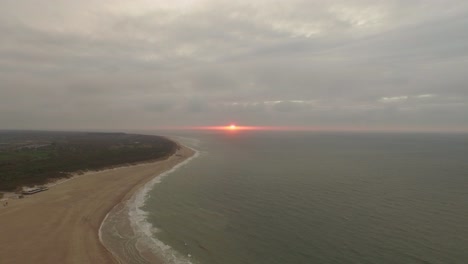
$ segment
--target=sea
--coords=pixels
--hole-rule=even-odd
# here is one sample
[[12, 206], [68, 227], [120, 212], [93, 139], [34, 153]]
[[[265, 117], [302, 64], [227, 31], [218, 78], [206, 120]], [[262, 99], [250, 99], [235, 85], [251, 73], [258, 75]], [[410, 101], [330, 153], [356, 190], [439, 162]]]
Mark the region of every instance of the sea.
[[468, 263], [468, 134], [404, 133], [353, 133], [289, 131], [208, 131], [202, 132], [181, 132], [170, 134], [172, 138], [197, 151], [195, 156], [172, 170], [156, 177], [136, 194], [118, 214], [110, 214], [103, 225], [127, 219], [134, 232], [126, 237], [118, 232], [113, 234], [125, 241], [127, 250], [122, 251], [127, 263], [153, 263], [143, 258], [143, 248], [150, 249], [163, 263], [222, 264], [273, 264], [360, 263], [365, 264], [423, 263], [427, 264]]

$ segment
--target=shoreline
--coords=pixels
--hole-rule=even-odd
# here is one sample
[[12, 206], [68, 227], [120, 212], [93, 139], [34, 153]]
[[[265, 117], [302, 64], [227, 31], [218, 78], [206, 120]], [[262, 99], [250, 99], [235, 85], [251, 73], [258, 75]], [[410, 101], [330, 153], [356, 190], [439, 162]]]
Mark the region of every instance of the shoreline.
[[[187, 165], [190, 161], [198, 157], [199, 152], [194, 149], [184, 146], [178, 145], [182, 148], [180, 153], [185, 158], [171, 168], [156, 175], [147, 181], [142, 183], [126, 195], [122, 201], [114, 206], [107, 214], [103, 220], [99, 229], [99, 237], [101, 242], [108, 251], [111, 252], [117, 261], [122, 264], [131, 263], [136, 260], [141, 263], [163, 264], [168, 256], [164, 252], [172, 249], [153, 237], [153, 227], [150, 223], [146, 221], [146, 213], [139, 208], [144, 205], [149, 191], [165, 177], [169, 175], [181, 167]], [[178, 253], [171, 251], [169, 258]]]
[[2, 258], [2, 263], [120, 263], [112, 252], [102, 243], [100, 238], [101, 226], [109, 213], [120, 204], [126, 203], [143, 186], [159, 175], [169, 170], [193, 156], [195, 151], [176, 142], [179, 147], [173, 154], [163, 159], [155, 161], [148, 161], [129, 166], [128, 164], [114, 168], [87, 172], [81, 175], [77, 175], [54, 186], [47, 191], [30, 196], [23, 199], [9, 199], [9, 205], [0, 209], [0, 225], [4, 231], [0, 237], [0, 254]]

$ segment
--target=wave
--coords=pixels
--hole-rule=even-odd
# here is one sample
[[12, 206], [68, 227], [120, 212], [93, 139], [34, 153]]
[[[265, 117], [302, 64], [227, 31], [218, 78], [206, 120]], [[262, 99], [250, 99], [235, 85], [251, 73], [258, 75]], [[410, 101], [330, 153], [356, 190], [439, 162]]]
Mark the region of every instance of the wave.
[[195, 153], [192, 157], [172, 168], [172, 169], [161, 174], [143, 186], [140, 191], [138, 191], [134, 197], [127, 202], [129, 210], [129, 217], [134, 233], [139, 236], [144, 245], [148, 245], [149, 242], [157, 247], [150, 247], [158, 255], [162, 256], [167, 263], [182, 264], [182, 263], [187, 264], [191, 262], [183, 256], [179, 254], [169, 246], [158, 240], [153, 235], [158, 231], [147, 220], [147, 213], [141, 209], [147, 199], [149, 191], [153, 189], [154, 185], [160, 183], [163, 178], [180, 168], [186, 165], [194, 159], [198, 157], [200, 154], [197, 150], [193, 149]]
[[[141, 209], [145, 203], [151, 190], [164, 178], [195, 159], [201, 155], [198, 150], [185, 146], [191, 149], [195, 152], [193, 156], [175, 166], [169, 170], [157, 175], [138, 190], [135, 193], [126, 203], [116, 207], [107, 214], [103, 221], [99, 230], [99, 238], [108, 250], [118, 259], [120, 263], [151, 263], [146, 258], [150, 258], [162, 259], [163, 262], [169, 264], [193, 264], [190, 260], [190, 256], [184, 256], [153, 236], [159, 231], [152, 224], [147, 221], [147, 212]], [[125, 230], [122, 226], [127, 226], [129, 230]], [[112, 239], [115, 243], [108, 242]]]

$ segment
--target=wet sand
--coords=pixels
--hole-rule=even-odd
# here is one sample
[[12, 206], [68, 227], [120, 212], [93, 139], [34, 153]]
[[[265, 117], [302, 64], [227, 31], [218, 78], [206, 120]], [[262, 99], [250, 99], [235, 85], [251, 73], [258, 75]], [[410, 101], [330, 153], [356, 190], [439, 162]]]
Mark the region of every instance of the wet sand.
[[8, 206], [0, 208], [0, 263], [5, 264], [16, 263], [74, 263], [78, 264], [87, 263], [118, 263], [112, 255], [102, 244], [99, 239], [99, 228], [107, 213], [115, 206], [129, 199], [135, 191], [144, 184], [159, 174], [168, 170], [193, 155], [193, 150], [183, 147], [177, 153], [165, 160], [137, 165], [87, 173], [52, 187], [47, 191], [29, 196], [23, 199], [10, 199]]

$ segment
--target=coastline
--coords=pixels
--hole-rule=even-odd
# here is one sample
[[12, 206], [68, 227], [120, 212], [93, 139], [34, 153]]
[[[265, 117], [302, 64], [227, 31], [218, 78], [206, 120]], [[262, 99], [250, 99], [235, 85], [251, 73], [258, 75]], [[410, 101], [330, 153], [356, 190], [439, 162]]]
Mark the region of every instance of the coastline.
[[127, 196], [110, 210], [104, 219], [99, 229], [99, 237], [101, 242], [114, 256], [117, 261], [122, 264], [137, 263], [141, 264], [148, 263], [154, 264], [173, 263], [176, 259], [179, 264], [182, 256], [175, 258], [179, 254], [166, 245], [154, 238], [154, 227], [146, 220], [146, 212], [139, 208], [144, 205], [148, 192], [153, 189], [154, 185], [160, 183], [162, 179], [173, 172], [189, 163], [193, 159], [198, 157], [199, 152], [193, 149], [184, 146], [180, 153], [185, 159], [171, 168], [156, 175], [150, 180], [135, 187], [134, 191], [129, 192]]
[[125, 203], [143, 186], [157, 176], [171, 169], [194, 155], [195, 151], [179, 144], [180, 149], [165, 159], [104, 170], [88, 172], [54, 186], [47, 191], [30, 196], [23, 199], [11, 199], [9, 205], [0, 209], [0, 225], [2, 229], [2, 236], [0, 236], [0, 256], [2, 256], [2, 263], [119, 263], [111, 251], [104, 246], [100, 239], [101, 225], [111, 210]]

